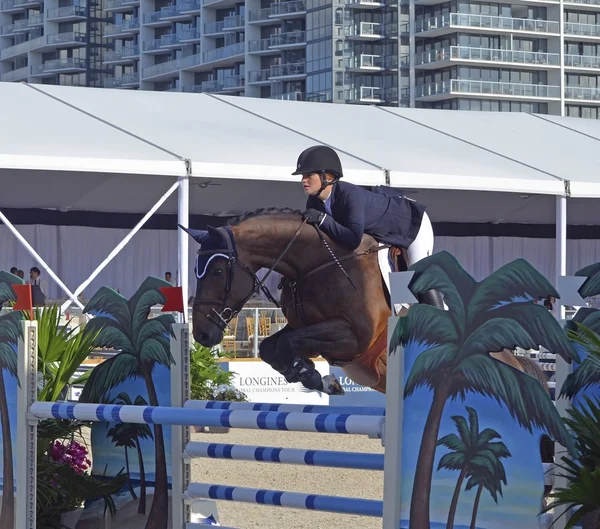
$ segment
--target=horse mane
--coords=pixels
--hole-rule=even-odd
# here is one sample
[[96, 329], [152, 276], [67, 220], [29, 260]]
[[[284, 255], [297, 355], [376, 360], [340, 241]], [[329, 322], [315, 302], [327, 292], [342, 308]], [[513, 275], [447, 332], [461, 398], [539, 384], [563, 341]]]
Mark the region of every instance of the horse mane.
[[227, 226], [236, 226], [249, 219], [264, 216], [287, 215], [302, 215], [302, 211], [289, 208], [282, 208], [271, 207], [267, 208], [260, 208], [253, 211], [246, 212], [239, 216], [230, 218], [227, 222]]

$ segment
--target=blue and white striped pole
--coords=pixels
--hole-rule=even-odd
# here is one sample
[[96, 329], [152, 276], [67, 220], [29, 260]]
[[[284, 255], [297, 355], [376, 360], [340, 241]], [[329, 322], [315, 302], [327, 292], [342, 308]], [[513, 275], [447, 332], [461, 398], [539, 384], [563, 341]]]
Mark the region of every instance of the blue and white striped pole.
[[172, 425], [199, 426], [214, 426], [249, 429], [276, 430], [366, 435], [372, 437], [381, 437], [384, 417], [357, 416], [342, 414], [321, 414], [274, 412], [257, 412], [241, 410], [198, 410], [182, 408], [118, 405], [35, 402], [31, 407], [31, 414], [36, 418], [74, 419], [97, 422]]
[[376, 517], [383, 517], [383, 502], [376, 500], [331, 496], [250, 488], [200, 483], [190, 483], [185, 497], [192, 498], [205, 498], [217, 500], [223, 500], [310, 510]]
[[240, 460], [278, 463], [336, 468], [344, 468], [365, 470], [384, 471], [384, 454], [379, 454], [333, 451], [267, 447], [219, 443], [189, 442], [184, 452], [184, 457], [193, 458], [206, 458]]
[[219, 409], [238, 410], [261, 411], [284, 412], [315, 413], [331, 413], [357, 415], [380, 416], [385, 416], [385, 407], [343, 406], [305, 405], [266, 403], [242, 402], [218, 401], [194, 400], [188, 400], [184, 405], [185, 408], [196, 409]]

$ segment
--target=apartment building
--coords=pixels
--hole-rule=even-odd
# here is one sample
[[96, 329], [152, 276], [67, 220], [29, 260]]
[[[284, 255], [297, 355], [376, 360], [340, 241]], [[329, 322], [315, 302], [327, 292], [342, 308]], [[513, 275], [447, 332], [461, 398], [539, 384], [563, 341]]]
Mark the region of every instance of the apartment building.
[[105, 22], [99, 0], [89, 0], [86, 5], [75, 0], [0, 0], [0, 81], [27, 81], [31, 83], [71, 85], [76, 86], [103, 86], [105, 76], [112, 72], [103, 62], [105, 49], [109, 47], [102, 37], [102, 27]]
[[80, 84], [113, 88], [214, 93], [256, 97], [342, 103], [395, 105], [425, 108], [500, 111], [519, 111], [600, 119], [600, 0], [514, 0], [502, 3], [462, 0], [253, 0], [0, 0], [0, 80], [40, 83]]

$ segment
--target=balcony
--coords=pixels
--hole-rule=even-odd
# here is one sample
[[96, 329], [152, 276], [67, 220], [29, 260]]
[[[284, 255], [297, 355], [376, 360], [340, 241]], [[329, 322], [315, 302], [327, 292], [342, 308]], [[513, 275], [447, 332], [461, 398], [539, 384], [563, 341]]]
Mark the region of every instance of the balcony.
[[248, 11], [248, 20], [250, 24], [263, 25], [273, 24], [274, 20], [271, 18], [272, 10], [269, 6], [269, 8], [264, 8], [254, 11]]
[[171, 79], [179, 75], [179, 71], [182, 67], [182, 61], [195, 56], [189, 56], [185, 58], [170, 60], [147, 67], [142, 69], [142, 79], [155, 81]]
[[346, 58], [346, 67], [349, 71], [358, 73], [365, 72], [375, 72], [384, 70], [384, 58], [380, 55], [361, 54]]
[[518, 64], [537, 69], [560, 68], [560, 58], [558, 54], [482, 48], [452, 46], [447, 48], [431, 50], [417, 54], [415, 58], [415, 64], [417, 69], [434, 69], [447, 66], [451, 63], [492, 63], [496, 65]]
[[355, 9], [378, 9], [385, 6], [385, 4], [383, 1], [373, 0], [346, 0], [346, 8]]
[[85, 59], [77, 58], [73, 58], [58, 59], [46, 61], [45, 63], [38, 65], [31, 66], [31, 77], [50, 77], [59, 73], [81, 73], [86, 71], [86, 63]]
[[271, 4], [270, 9], [271, 10], [269, 18], [283, 18], [287, 19], [303, 17], [306, 13], [306, 4], [304, 0], [288, 0], [290, 1], [276, 2]]
[[201, 38], [200, 32], [200, 28], [189, 28], [181, 30], [180, 41], [183, 43], [199, 42]]
[[139, 32], [140, 28], [140, 23], [139, 18], [135, 17], [126, 20], [119, 24], [110, 25], [106, 27], [105, 32], [103, 36], [106, 38], [113, 38], [126, 37], [131, 36]]
[[104, 79], [104, 88], [136, 88], [139, 84], [139, 72], [125, 74], [119, 77], [110, 78]]
[[109, 13], [124, 12], [130, 12], [134, 10], [134, 8], [140, 5], [140, 0], [104, 0], [104, 10]]
[[224, 31], [224, 21], [217, 21], [204, 24], [204, 34], [207, 36], [221, 36]]
[[103, 63], [107, 64], [111, 64], [115, 65], [120, 64], [127, 64], [132, 62], [136, 60], [139, 56], [140, 50], [139, 45], [134, 45], [125, 47], [119, 50], [110, 50], [106, 52]]
[[600, 88], [575, 87], [571, 87], [567, 86], [565, 89], [565, 99], [572, 100], [568, 102], [587, 102], [596, 104], [600, 104]]
[[293, 32], [271, 34], [269, 38], [269, 48], [281, 50], [286, 49], [303, 48], [306, 44], [306, 31], [291, 31]]
[[453, 80], [424, 85], [420, 85], [415, 88], [415, 98], [425, 101], [434, 101], [446, 99], [450, 96], [474, 96], [489, 99], [499, 99], [538, 100], [560, 100], [560, 86], [537, 85], [517, 83], [452, 79]]
[[432, 37], [451, 33], [458, 29], [469, 30], [475, 30], [488, 33], [507, 32], [523, 35], [555, 35], [559, 33], [559, 22], [494, 16], [451, 13], [447, 15], [417, 20], [415, 26], [415, 32], [420, 37]]
[[207, 93], [226, 92], [238, 92], [244, 90], [244, 77], [239, 75], [224, 78], [222, 81], [211, 80], [202, 82], [201, 87], [201, 92]]
[[575, 23], [564, 23], [564, 30], [565, 36], [576, 36], [580, 40], [592, 41], [596, 41], [600, 39], [600, 25], [585, 24]]
[[144, 24], [149, 26], [156, 27], [169, 25], [173, 22], [179, 22], [189, 20], [193, 15], [191, 14], [199, 9], [199, 4], [193, 2], [189, 2], [185, 4], [175, 5], [162, 7], [160, 10], [150, 13], [144, 15]]
[[62, 49], [67, 48], [84, 47], [87, 41], [85, 33], [75, 32], [68, 32], [66, 33], [62, 33], [47, 35], [45, 38], [45, 43], [37, 47], [39, 50], [47, 51], [58, 48]]
[[78, 5], [69, 6], [49, 9], [46, 13], [47, 20], [51, 20], [61, 22], [84, 20], [86, 19], [86, 7]]
[[5, 82], [12, 82], [25, 81], [28, 79], [29, 71], [29, 66], [24, 67], [20, 68], [5, 73], [0, 76], [0, 81]]
[[277, 50], [273, 50], [270, 48], [271, 42], [271, 38], [263, 38], [265, 39], [254, 40], [248, 41], [248, 53], [252, 54], [261, 55], [265, 55], [277, 53]]
[[41, 0], [2, 0], [0, 3], [0, 11], [7, 13], [15, 13], [24, 11], [28, 9], [39, 7], [44, 2]]
[[361, 86], [361, 87], [348, 90], [345, 91], [344, 98], [346, 102], [351, 103], [367, 103], [365, 104], [382, 103], [384, 100], [384, 90], [379, 87], [373, 87]]
[[12, 46], [10, 46], [4, 49], [0, 50], [0, 59], [4, 60], [14, 58], [22, 55], [26, 55], [28, 52], [44, 47], [46, 43], [46, 37], [41, 36], [36, 38], [21, 42]]
[[305, 101], [305, 94], [300, 91], [293, 91], [289, 92], [280, 94], [274, 94], [269, 97], [269, 99], [279, 100], [294, 101]]
[[243, 29], [245, 25], [245, 15], [231, 15], [224, 18], [223, 23], [223, 31], [233, 31]]
[[566, 54], [564, 57], [564, 63], [565, 69], [572, 70], [587, 71], [591, 69], [600, 69], [600, 57], [596, 56], [570, 55]]
[[360, 22], [346, 27], [346, 38], [357, 41], [371, 41], [380, 39], [384, 37], [384, 33], [383, 24], [368, 22]]
[[269, 78], [270, 76], [270, 69], [262, 69], [260, 70], [250, 71], [248, 74], [248, 83], [251, 84], [262, 85], [266, 85], [270, 84]]
[[565, 0], [564, 3], [565, 7], [576, 9], [589, 10], [587, 9], [593, 10], [600, 9], [600, 0]]
[[245, 43], [243, 42], [236, 43], [202, 53], [202, 63], [212, 63], [222, 61], [230, 62], [244, 53], [244, 49]]
[[164, 35], [158, 39], [151, 40], [143, 43], [143, 48], [144, 52], [154, 54], [163, 53], [167, 53], [171, 50], [175, 48], [181, 47], [182, 43], [178, 34], [168, 34]]
[[306, 62], [299, 62], [297, 63], [291, 63], [271, 66], [270, 69], [269, 76], [271, 80], [300, 80], [305, 78], [306, 74]]

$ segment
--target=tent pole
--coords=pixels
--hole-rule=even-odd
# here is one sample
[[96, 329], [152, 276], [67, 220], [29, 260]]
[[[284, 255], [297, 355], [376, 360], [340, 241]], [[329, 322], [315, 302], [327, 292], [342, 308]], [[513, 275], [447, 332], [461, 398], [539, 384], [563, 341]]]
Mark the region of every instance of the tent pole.
[[[47, 271], [49, 275], [71, 299], [76, 305], [83, 309], [83, 305], [77, 300], [77, 294], [72, 293], [68, 288], [42, 258], [1, 211], [0, 212], [0, 219], [10, 230], [21, 243], [32, 257]], [[66, 303], [70, 304], [71, 300]]]
[[[186, 323], [188, 312], [188, 305], [189, 275], [188, 271], [189, 257], [189, 236], [184, 230], [178, 229], [178, 285], [182, 288], [183, 308], [183, 313], [179, 315], [180, 323]], [[186, 175], [179, 178], [178, 187], [178, 222], [181, 226], [189, 228], [189, 180], [191, 172], [191, 162], [186, 159]]]
[[[144, 216], [138, 223], [112, 251], [82, 284], [78, 286], [75, 292], [75, 299], [98, 275], [112, 260], [126, 245], [148, 220], [162, 205], [173, 193], [177, 188], [180, 183], [176, 182], [167, 190], [150, 210]], [[64, 312], [70, 304], [70, 301], [66, 301], [61, 307], [61, 312]], [[82, 309], [84, 306], [80, 305]]]
[[[567, 244], [567, 195], [556, 196], [556, 234], [555, 238], [556, 250], [556, 280], [555, 284], [557, 289], [560, 282], [560, 276], [566, 276]], [[555, 303], [555, 315], [560, 322], [565, 319], [565, 309], [558, 299]]]

